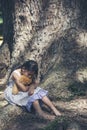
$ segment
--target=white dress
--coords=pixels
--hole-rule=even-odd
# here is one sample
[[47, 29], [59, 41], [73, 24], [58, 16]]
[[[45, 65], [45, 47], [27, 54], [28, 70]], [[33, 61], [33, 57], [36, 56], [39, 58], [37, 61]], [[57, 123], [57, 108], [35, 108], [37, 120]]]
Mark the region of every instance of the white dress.
[[[11, 104], [15, 105], [24, 106], [26, 107], [29, 112], [31, 109], [32, 104], [35, 100], [40, 99], [41, 99], [45, 96], [47, 95], [48, 91], [45, 90], [39, 87], [38, 87], [34, 90], [34, 94], [30, 96], [29, 97], [28, 92], [25, 92], [19, 91], [18, 94], [14, 95], [12, 93], [12, 89], [14, 82], [11, 77], [13, 76], [11, 76], [9, 80], [9, 82], [4, 92], [5, 99]], [[16, 70], [12, 73], [16, 72], [14, 73], [16, 73], [20, 76], [21, 76], [19, 72]]]

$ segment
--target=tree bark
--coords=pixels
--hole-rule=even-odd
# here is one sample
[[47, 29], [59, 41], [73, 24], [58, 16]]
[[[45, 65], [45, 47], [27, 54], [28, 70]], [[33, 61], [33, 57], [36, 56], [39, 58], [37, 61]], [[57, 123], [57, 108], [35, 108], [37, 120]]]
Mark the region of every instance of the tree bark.
[[[9, 1], [9, 0], [5, 3], [5, 1], [3, 0], [2, 3], [4, 18], [4, 26], [7, 29], [4, 28], [4, 38], [8, 46], [10, 53], [10, 63], [6, 77], [3, 82], [3, 83], [8, 79], [9, 75], [14, 67], [19, 64], [22, 64], [25, 60], [29, 59], [33, 59], [37, 61], [39, 66], [39, 77], [43, 78], [44, 84], [43, 83], [44, 87], [48, 89], [51, 95], [51, 97], [60, 98], [68, 98], [73, 96], [71, 91], [68, 88], [69, 86], [74, 84], [77, 85], [77, 83], [81, 81], [81, 75], [82, 77], [83, 83], [86, 81], [87, 77], [85, 73], [78, 73], [86, 70], [87, 63], [87, 59], [86, 57], [87, 53], [86, 46], [87, 40], [86, 35], [86, 21], [87, 17], [86, 13], [87, 11], [86, 7], [87, 3], [86, 0], [82, 1], [78, 0], [69, 1], [65, 0], [48, 0], [48, 2], [41, 0], [43, 1], [35, 0], [26, 0], [28, 1], [23, 0]], [[7, 19], [8, 13], [11, 18]], [[10, 37], [10, 32], [12, 35], [11, 39]], [[7, 7], [5, 8], [4, 9], [4, 4]], [[11, 24], [11, 28], [9, 27]], [[10, 38], [10, 43], [9, 41]]]

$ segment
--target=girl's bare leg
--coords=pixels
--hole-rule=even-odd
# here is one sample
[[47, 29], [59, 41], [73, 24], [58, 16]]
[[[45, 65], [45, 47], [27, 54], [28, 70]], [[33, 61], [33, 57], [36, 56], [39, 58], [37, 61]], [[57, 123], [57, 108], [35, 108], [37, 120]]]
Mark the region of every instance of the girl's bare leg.
[[55, 119], [55, 116], [45, 113], [41, 108], [39, 103], [37, 99], [36, 101], [33, 102], [33, 106], [38, 114], [42, 117], [46, 119], [51, 120]]
[[47, 96], [44, 96], [42, 99], [43, 102], [53, 111], [56, 116], [61, 116], [61, 114], [56, 108]]

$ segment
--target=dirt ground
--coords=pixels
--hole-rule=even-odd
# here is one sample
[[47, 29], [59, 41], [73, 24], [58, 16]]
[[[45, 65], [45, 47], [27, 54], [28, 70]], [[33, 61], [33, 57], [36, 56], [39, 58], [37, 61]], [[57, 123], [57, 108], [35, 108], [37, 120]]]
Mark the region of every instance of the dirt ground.
[[[0, 86], [0, 122], [2, 125], [0, 126], [1, 128], [0, 130], [22, 130], [20, 129], [29, 130], [68, 130], [68, 123], [66, 122], [77, 122], [75, 125], [76, 129], [73, 130], [77, 130], [87, 130], [87, 99], [86, 95], [83, 99], [83, 97], [77, 97], [70, 101], [58, 101], [54, 102], [54, 103], [61, 112], [64, 116], [63, 118], [61, 118], [62, 123], [59, 121], [60, 119], [54, 121], [50, 121], [45, 119], [43, 119], [37, 115], [36, 115], [34, 111], [33, 111], [30, 113], [25, 110], [26, 109], [22, 109], [18, 107], [16, 107], [16, 108], [9, 104], [8, 103], [5, 99], [4, 96], [4, 91], [6, 87], [7, 86]], [[76, 125], [79, 123], [81, 127], [80, 129], [78, 125], [78, 129], [77, 128], [77, 126]], [[66, 115], [68, 118], [63, 121], [65, 117]], [[47, 110], [43, 108], [46, 112], [48, 112]], [[70, 130], [72, 130], [71, 128]]]

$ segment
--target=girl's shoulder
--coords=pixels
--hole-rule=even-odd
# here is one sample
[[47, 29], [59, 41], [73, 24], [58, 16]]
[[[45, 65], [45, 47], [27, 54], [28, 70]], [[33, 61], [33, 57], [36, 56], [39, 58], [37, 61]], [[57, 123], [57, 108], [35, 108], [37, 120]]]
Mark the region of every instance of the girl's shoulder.
[[21, 69], [17, 69], [13, 71], [12, 74], [12, 75], [16, 74], [20, 76], [21, 74]]

